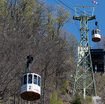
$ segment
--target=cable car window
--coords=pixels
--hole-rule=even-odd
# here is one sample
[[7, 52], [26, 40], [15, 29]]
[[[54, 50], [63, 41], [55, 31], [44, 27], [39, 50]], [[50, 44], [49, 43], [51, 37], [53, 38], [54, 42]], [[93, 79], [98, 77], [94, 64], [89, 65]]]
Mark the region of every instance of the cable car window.
[[94, 30], [93, 29], [92, 34], [94, 34]]
[[24, 75], [24, 84], [28, 83], [27, 82], [27, 75]]
[[95, 34], [97, 34], [97, 30], [95, 30]]
[[97, 30], [97, 33], [100, 34], [100, 30]]
[[25, 84], [24, 83], [24, 77], [22, 77], [21, 80], [21, 85]]
[[32, 74], [29, 74], [28, 77], [28, 83], [31, 84], [32, 82]]
[[37, 77], [38, 76], [34, 75], [34, 84], [37, 84]]
[[40, 86], [40, 81], [41, 83], [39, 75], [38, 78], [38, 86]]
[[95, 34], [97, 34], [97, 30], [95, 30]]

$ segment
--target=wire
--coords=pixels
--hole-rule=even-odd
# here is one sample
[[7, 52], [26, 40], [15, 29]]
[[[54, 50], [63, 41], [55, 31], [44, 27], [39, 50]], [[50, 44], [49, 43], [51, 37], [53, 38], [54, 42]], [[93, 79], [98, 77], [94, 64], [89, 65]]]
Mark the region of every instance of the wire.
[[[61, 5], [62, 4], [67, 7], [69, 10], [72, 10], [74, 12], [76, 11], [64, 3], [64, 2], [61, 1], [61, 0], [55, 0], [57, 4]], [[79, 30], [80, 30], [79, 27], [77, 27], [77, 23], [75, 21], [74, 24], [76, 26], [76, 29], [80, 32]], [[69, 22], [69, 20], [66, 23]], [[58, 1], [60, 1], [58, 2]], [[59, 3], [59, 2], [61, 2]], [[79, 13], [78, 14], [79, 14]]]
[[[59, 5], [60, 3], [63, 4], [64, 6], [67, 7], [69, 10], [72, 10], [74, 12], [76, 11], [67, 5], [63, 2], [61, 0], [55, 0]], [[77, 12], [78, 15], [79, 13]], [[60, 1], [58, 2], [58, 1]], [[61, 2], [59, 3], [59, 2]]]
[[[58, 0], [54, 0], [59, 4], [61, 3], [69, 9], [73, 11], [74, 12], [76, 11], [70, 7], [60, 0], [57, 1]], [[79, 32], [81, 32], [78, 30], [80, 30], [77, 26], [76, 22], [74, 22], [74, 24]], [[57, 2], [59, 1], [60, 3]], [[79, 14], [79, 13], [78, 12], [78, 14]]]
[[[65, 6], [69, 9], [72, 10], [74, 12], [76, 11], [70, 7], [60, 0], [57, 1], [57, 0], [55, 0], [57, 3], [59, 4], [61, 3], [62, 4]], [[77, 28], [77, 25], [75, 21], [74, 23], [77, 29], [80, 32], [79, 30], [81, 29]], [[77, 14], [81, 14], [78, 11]], [[57, 2], [59, 1], [60, 3]], [[84, 12], [82, 11], [82, 12]]]
[[[71, 3], [72, 6], [74, 4], [70, 1], [69, 0], [67, 4]], [[79, 13], [83, 13], [83, 12], [79, 7], [78, 10], [81, 12]], [[87, 12], [88, 12], [88, 11], [84, 14], [89, 15]], [[83, 5], [83, 7], [84, 7], [84, 6]], [[85, 9], [85, 11], [86, 11], [86, 10]]]
[[[55, 0], [58, 4], [58, 1], [66, 7], [74, 12], [76, 11], [70, 7], [71, 6], [66, 5], [66, 2], [59, 0]], [[81, 12], [75, 12], [80, 15], [82, 15], [79, 13], [83, 13], [83, 11], [78, 8], [78, 10]], [[73, 2], [72, 4], [70, 0], [68, 4], [67, 2], [68, 5], [70, 3], [72, 6]], [[89, 14], [88, 13], [84, 13], [87, 14], [89, 17]], [[87, 12], [88, 12], [88, 11], [87, 10]]]
[[[55, 0], [57, 3], [61, 5], [62, 4], [63, 5], [70, 10], [72, 10], [74, 12], [76, 11], [67, 5], [68, 4], [70, 3], [67, 3], [61, 0]], [[79, 32], [80, 32], [80, 30], [77, 26], [77, 23], [75, 21], [74, 24]], [[76, 13], [80, 15], [81, 15], [80, 12], [84, 12], [78, 8], [78, 10], [81, 11]], [[72, 1], [68, 1], [72, 4], [70, 5], [74, 5], [70, 2]], [[89, 14], [85, 13], [88, 15], [90, 14], [90, 12], [89, 10]], [[87, 10], [87, 12], [88, 12], [88, 11]]]

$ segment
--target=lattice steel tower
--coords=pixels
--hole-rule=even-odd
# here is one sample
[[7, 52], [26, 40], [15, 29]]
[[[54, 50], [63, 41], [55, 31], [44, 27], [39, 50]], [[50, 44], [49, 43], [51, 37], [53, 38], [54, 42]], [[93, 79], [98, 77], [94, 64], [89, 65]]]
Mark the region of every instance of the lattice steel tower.
[[[90, 15], [86, 14], [86, 12], [83, 12], [82, 14], [78, 16], [77, 14], [77, 12], [73, 18], [75, 20], [76, 20], [80, 21], [80, 25], [81, 39], [80, 44], [78, 48], [78, 60], [76, 72], [75, 78], [74, 91], [74, 95], [77, 94], [82, 95], [84, 98], [85, 100], [86, 96], [93, 96], [91, 95], [95, 96], [96, 94], [96, 88], [95, 83], [93, 70], [91, 56], [89, 44], [88, 37], [88, 32], [89, 30], [88, 25], [88, 21], [95, 19], [95, 15], [94, 17], [93, 13]], [[94, 7], [75, 7], [75, 13], [77, 10], [78, 9], [82, 9], [80, 8], [84, 9], [83, 8], [89, 9], [92, 8], [90, 9], [94, 10]]]

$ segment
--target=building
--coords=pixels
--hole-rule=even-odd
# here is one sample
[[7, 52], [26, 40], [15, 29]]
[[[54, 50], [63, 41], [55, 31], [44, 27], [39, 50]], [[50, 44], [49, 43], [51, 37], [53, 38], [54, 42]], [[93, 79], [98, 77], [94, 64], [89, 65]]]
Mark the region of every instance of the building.
[[105, 59], [105, 51], [102, 49], [93, 49], [89, 50], [91, 51], [92, 62], [93, 66], [93, 71], [96, 72], [104, 73]]

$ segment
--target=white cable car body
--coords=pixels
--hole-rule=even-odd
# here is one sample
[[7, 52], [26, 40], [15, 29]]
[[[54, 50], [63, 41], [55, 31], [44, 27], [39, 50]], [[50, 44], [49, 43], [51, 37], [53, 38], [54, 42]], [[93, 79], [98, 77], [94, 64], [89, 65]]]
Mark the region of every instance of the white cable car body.
[[23, 99], [28, 101], [32, 101], [40, 99], [41, 91], [41, 76], [37, 74], [33, 73], [27, 73], [23, 75], [22, 79], [21, 94], [21, 98], [23, 98]]
[[98, 29], [94, 29], [92, 32], [92, 41], [95, 42], [99, 42], [101, 39], [100, 30]]

